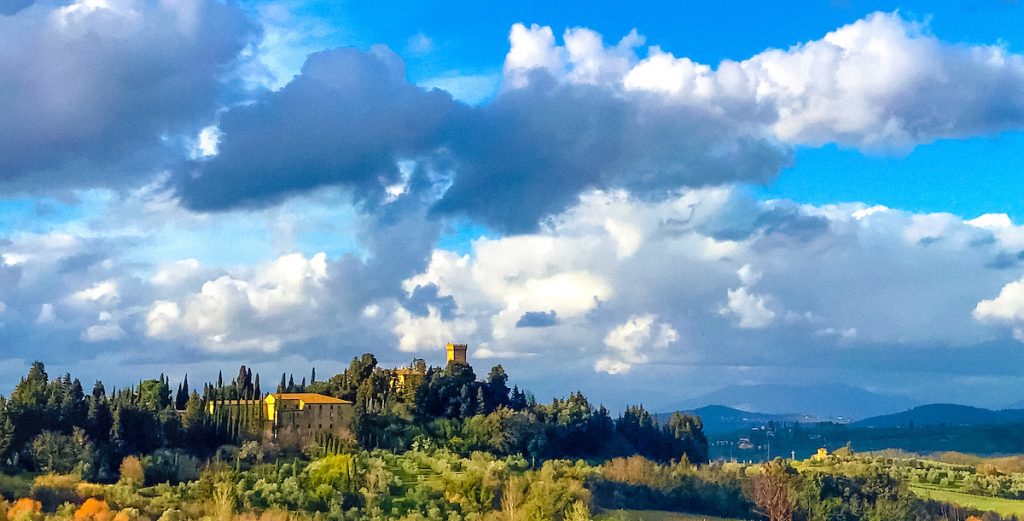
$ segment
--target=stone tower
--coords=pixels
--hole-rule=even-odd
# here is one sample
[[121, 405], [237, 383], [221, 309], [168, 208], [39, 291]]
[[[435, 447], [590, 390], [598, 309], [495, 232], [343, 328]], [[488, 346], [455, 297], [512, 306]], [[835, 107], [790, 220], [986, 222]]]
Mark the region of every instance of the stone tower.
[[447, 359], [447, 363], [456, 363], [468, 366], [467, 355], [468, 344], [457, 344], [449, 343], [446, 345]]

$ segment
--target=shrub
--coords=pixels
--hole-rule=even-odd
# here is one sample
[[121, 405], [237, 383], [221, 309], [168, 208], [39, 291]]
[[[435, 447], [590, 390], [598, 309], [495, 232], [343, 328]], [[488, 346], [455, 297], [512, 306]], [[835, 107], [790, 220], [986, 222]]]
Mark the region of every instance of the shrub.
[[140, 511], [134, 508], [130, 508], [119, 511], [114, 517], [112, 521], [142, 521], [147, 518], [145, 518], [141, 515]]
[[164, 512], [158, 519], [158, 521], [186, 521], [186, 516], [179, 510], [171, 509]]
[[19, 498], [28, 496], [31, 492], [31, 480], [23, 476], [11, 476], [0, 473], [0, 496], [8, 498]]
[[106, 499], [106, 487], [100, 484], [85, 482], [84, 481], [77, 484], [75, 488], [75, 492], [80, 499], [85, 499], [94, 498], [103, 500]]
[[142, 459], [144, 474], [145, 485], [149, 486], [167, 482], [173, 484], [198, 479], [201, 463], [197, 458], [181, 452], [168, 450], [159, 450]]
[[38, 476], [34, 481], [31, 492], [32, 497], [41, 502], [43, 509], [49, 511], [53, 511], [60, 505], [66, 502], [75, 502], [79, 499], [76, 491], [76, 487], [80, 481], [79, 477], [75, 475], [69, 475], [47, 474], [49, 475]]

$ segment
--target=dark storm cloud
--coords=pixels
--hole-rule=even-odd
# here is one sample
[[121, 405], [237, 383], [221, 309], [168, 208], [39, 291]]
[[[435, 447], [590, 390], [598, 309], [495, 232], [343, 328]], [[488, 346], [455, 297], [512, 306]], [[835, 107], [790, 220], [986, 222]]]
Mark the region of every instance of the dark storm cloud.
[[217, 210], [240, 206], [261, 206], [279, 201], [283, 196], [326, 185], [350, 186], [361, 200], [375, 202], [382, 198], [384, 185], [400, 181], [395, 160], [418, 157], [441, 146], [445, 129], [463, 108], [442, 91], [425, 91], [406, 82], [404, 63], [392, 52], [380, 46], [369, 52], [344, 49], [311, 55], [297, 78], [281, 90], [253, 104], [232, 109], [223, 115], [220, 127], [224, 135], [218, 157], [194, 164], [196, 170], [178, 179], [178, 190], [188, 208], [200, 210]]
[[179, 2], [154, 2], [138, 0], [99, 6], [67, 2], [40, 2], [18, 10], [8, 9], [0, 19], [0, 158], [0, 190], [40, 190], [85, 186], [115, 186], [134, 171], [145, 175], [183, 154], [183, 143], [175, 141], [177, 135], [191, 135], [212, 122], [223, 85], [221, 79], [258, 31], [238, 5], [214, 0], [183, 0]]
[[428, 316], [430, 307], [437, 309], [440, 317], [445, 320], [450, 320], [454, 317], [457, 310], [457, 304], [451, 295], [440, 296], [438, 285], [432, 284], [416, 286], [409, 296], [402, 301], [402, 305], [415, 316]]
[[547, 312], [541, 311], [529, 311], [523, 314], [516, 323], [516, 328], [540, 328], [553, 326], [558, 323], [556, 310], [551, 310]]
[[369, 52], [343, 49], [312, 55], [297, 78], [285, 88], [252, 105], [232, 109], [223, 116], [221, 151], [217, 157], [197, 162], [175, 178], [184, 205], [202, 211], [271, 204], [290, 194], [330, 184], [350, 187], [361, 201], [374, 204], [385, 198], [385, 187], [401, 181], [396, 160], [419, 160], [421, 167], [410, 184], [414, 189], [437, 185], [422, 179], [431, 173], [451, 172], [450, 185], [434, 206], [435, 213], [465, 214], [504, 230], [521, 231], [533, 228], [541, 217], [558, 213], [574, 203], [580, 192], [594, 188], [627, 188], [638, 194], [661, 194], [680, 187], [771, 179], [790, 159], [789, 150], [766, 138], [750, 133], [711, 111], [689, 106], [667, 106], [649, 93], [624, 95], [602, 87], [560, 84], [537, 70], [529, 87], [504, 92], [487, 107], [474, 108], [458, 103], [442, 91], [426, 91], [407, 82], [400, 57], [380, 46]]
[[642, 93], [621, 94], [603, 87], [557, 83], [536, 70], [528, 87], [503, 92], [492, 104], [474, 111], [468, 123], [453, 139], [458, 161], [454, 183], [437, 207], [441, 212], [465, 212], [490, 224], [519, 232], [533, 228], [539, 218], [560, 212], [575, 202], [579, 193], [588, 189], [626, 188], [639, 197], [664, 194], [673, 189], [736, 182], [764, 182], [775, 176], [790, 160], [788, 149], [765, 137], [749, 133], [733, 121], [700, 107], [665, 104], [657, 95]]

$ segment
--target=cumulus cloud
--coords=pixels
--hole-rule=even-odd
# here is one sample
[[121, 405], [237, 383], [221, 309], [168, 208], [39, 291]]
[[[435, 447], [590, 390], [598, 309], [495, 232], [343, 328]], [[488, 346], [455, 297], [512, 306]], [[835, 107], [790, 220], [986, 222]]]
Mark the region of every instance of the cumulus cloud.
[[1012, 326], [1013, 336], [1018, 340], [1024, 343], [1024, 279], [1020, 279], [1004, 285], [996, 297], [979, 301], [973, 312], [974, 317], [982, 322]]
[[5, 122], [0, 128], [0, 189], [40, 189], [97, 185], [117, 186], [127, 176], [152, 172], [174, 159], [182, 150], [172, 146], [176, 136], [193, 135], [213, 120], [223, 86], [222, 80], [243, 49], [258, 32], [238, 5], [210, 0], [187, 0], [175, 2], [152, 2], [140, 0], [78, 1], [64, 2], [37, 2], [0, 19], [0, 110]]
[[464, 317], [452, 317], [448, 319], [443, 318], [437, 308], [429, 305], [427, 314], [422, 316], [414, 315], [404, 308], [396, 308], [392, 317], [394, 323], [393, 330], [398, 340], [398, 349], [405, 352], [436, 352], [442, 346], [455, 339], [466, 338], [472, 335], [476, 329], [476, 323]]
[[662, 323], [656, 325], [657, 317], [651, 314], [631, 316], [626, 322], [612, 329], [604, 339], [604, 343], [609, 349], [606, 355], [596, 361], [594, 367], [596, 371], [617, 374], [629, 371], [634, 364], [645, 363], [649, 358], [649, 351], [653, 349], [664, 349], [679, 339], [678, 333], [670, 324]]
[[724, 315], [734, 315], [738, 320], [738, 326], [742, 328], [758, 329], [770, 326], [777, 314], [770, 309], [765, 296], [754, 293], [744, 286], [733, 289], [727, 289], [728, 302], [720, 311]]
[[[811, 368], [824, 377], [841, 378], [878, 357], [901, 357], [900, 367], [943, 360], [970, 363], [979, 346], [996, 345], [1022, 324], [1013, 295], [1020, 275], [1012, 269], [990, 267], [994, 258], [1019, 250], [1022, 227], [998, 215], [967, 221], [948, 214], [917, 214], [856, 204], [812, 206], [783, 201], [758, 201], [736, 187], [689, 190], [667, 199], [651, 200], [620, 191], [593, 191], [531, 233], [476, 239], [463, 254], [436, 248], [437, 224], [426, 218], [374, 219], [359, 226], [366, 231], [359, 252], [334, 255], [290, 253], [250, 266], [219, 267], [188, 258], [143, 269], [121, 258], [126, 243], [69, 234], [23, 234], [0, 243], [4, 335], [16, 357], [63, 355], [69, 362], [114, 348], [140, 357], [181, 351], [196, 359], [287, 353], [311, 356], [331, 350], [343, 358], [370, 348], [398, 364], [412, 353], [430, 359], [449, 341], [468, 342], [474, 357], [497, 360], [524, 378], [522, 384], [540, 391], [565, 392], [549, 380], [555, 370], [588, 383], [611, 376], [636, 387], [670, 367], [697, 385], [711, 386], [721, 378], [768, 379], [793, 367]], [[68, 262], [84, 256], [96, 260]]]
[[111, 314], [106, 312], [100, 314], [97, 324], [92, 325], [85, 329], [81, 336], [81, 340], [88, 343], [111, 342], [122, 340], [126, 335], [125, 331], [119, 325]]
[[1024, 58], [999, 45], [975, 46], [946, 43], [929, 33], [927, 25], [905, 19], [896, 13], [876, 13], [826, 34], [823, 38], [798, 44], [786, 49], [770, 49], [742, 61], [726, 60], [714, 67], [676, 56], [656, 46], [649, 47], [642, 58], [636, 50], [644, 41], [633, 32], [612, 48], [604, 46], [599, 35], [583, 28], [565, 31], [564, 46], [557, 46], [550, 27], [516, 25], [512, 32], [512, 48], [506, 61], [507, 84], [517, 88], [528, 84], [530, 71], [542, 70], [572, 84], [601, 84], [662, 95], [666, 104], [710, 105], [730, 114], [731, 120], [765, 124], [778, 139], [792, 144], [817, 145], [831, 142], [870, 149], [903, 149], [945, 137], [961, 137], [1019, 128], [1024, 122], [1024, 96], [1019, 94], [1024, 80]]
[[[779, 367], [787, 364], [831, 368], [830, 354], [837, 345], [923, 352], [932, 349], [986, 345], [999, 338], [999, 331], [975, 320], [972, 311], [979, 300], [1007, 283], [1008, 271], [987, 266], [1011, 247], [1018, 225], [997, 219], [998, 227], [989, 229], [948, 214], [917, 214], [856, 204], [812, 206], [783, 201], [757, 201], [735, 189], [702, 189], [662, 201], [644, 201], [622, 192], [589, 192], [579, 204], [551, 219], [536, 233], [476, 240], [467, 256], [436, 250], [426, 271], [405, 281], [408, 288], [432, 284], [457, 303], [460, 318], [476, 324], [466, 341], [512, 357], [539, 353], [567, 364], [586, 361], [587, 369], [620, 374], [654, 370], [649, 362], [655, 355], [660, 364]], [[630, 256], [618, 256], [622, 237], [606, 223], [611, 217], [636, 229]], [[535, 321], [539, 309], [559, 320], [542, 328], [516, 327]], [[686, 349], [660, 349], [668, 338], [685, 340]], [[565, 285], [548, 286], [552, 280], [565, 280]]]
[[752, 268], [750, 264], [744, 264], [736, 272], [742, 286], [735, 288], [727, 289], [727, 303], [719, 309], [719, 314], [732, 316], [736, 318], [738, 327], [749, 329], [759, 329], [764, 328], [772, 324], [776, 317], [776, 313], [771, 307], [769, 296], [755, 293], [751, 287], [761, 279], [762, 274]]
[[[792, 146], [834, 143], [879, 151], [900, 150], [946, 137], [963, 137], [1021, 128], [1024, 118], [1024, 58], [1001, 47], [949, 44], [928, 33], [928, 27], [893, 14], [878, 13], [788, 49], [770, 49], [741, 62], [726, 61], [714, 67], [677, 57], [632, 32], [613, 45], [606, 45], [601, 35], [584, 27], [567, 30], [559, 41], [551, 27], [515, 25], [510, 32], [503, 85], [494, 100], [479, 106], [467, 106], [441, 91], [424, 89], [408, 83], [401, 58], [380, 45], [367, 52], [344, 49], [313, 54], [290, 85], [251, 104], [230, 109], [221, 118], [219, 154], [195, 161], [173, 181], [187, 207], [206, 210], [271, 204], [286, 196], [328, 184], [347, 187], [369, 206], [395, 200], [391, 187], [403, 186], [403, 194], [428, 200], [436, 213], [465, 215], [501, 230], [521, 232], [535, 229], [540, 218], [556, 215], [575, 204], [580, 194], [593, 189], [626, 189], [638, 196], [664, 197], [678, 188], [769, 180], [791, 161]], [[629, 254], [631, 237], [624, 228], [618, 254]], [[403, 173], [399, 164], [416, 165]]]
[[327, 317], [320, 313], [321, 302], [325, 301], [324, 282], [328, 276], [326, 255], [320, 252], [308, 259], [300, 254], [287, 255], [248, 274], [238, 276], [226, 275], [204, 283], [199, 291], [184, 298], [181, 302], [156, 301], [146, 315], [146, 333], [148, 337], [166, 340], [179, 339], [196, 343], [205, 349], [213, 351], [233, 351], [242, 350], [277, 351], [285, 343], [298, 341], [313, 337], [323, 330]]
[[[439, 199], [434, 206], [439, 213], [464, 213], [503, 229], [532, 229], [540, 217], [553, 214], [572, 204], [580, 191], [591, 187], [623, 186], [642, 191], [732, 181], [764, 181], [788, 161], [788, 152], [757, 132], [738, 127], [709, 110], [693, 106], [667, 106], [644, 95], [624, 99], [617, 91], [595, 87], [580, 87], [543, 79], [503, 93], [482, 107], [467, 107], [439, 90], [427, 91], [407, 82], [401, 59], [387, 48], [377, 47], [367, 53], [346, 48], [312, 55], [295, 81], [263, 100], [228, 111], [221, 117], [219, 155], [195, 162], [174, 180], [184, 203], [193, 209], [222, 209], [242, 205], [267, 205], [289, 194], [329, 184], [347, 187], [370, 206], [395, 198], [389, 187], [410, 183], [414, 196]], [[412, 160], [416, 166], [411, 182], [404, 179], [399, 164]]]
[[540, 328], [553, 326], [557, 324], [558, 319], [557, 312], [553, 310], [545, 311], [528, 311], [523, 314], [516, 323], [514, 327], [521, 328]]
[[460, 108], [444, 91], [426, 91], [406, 82], [404, 63], [393, 51], [378, 45], [368, 52], [346, 49], [316, 53], [308, 58], [300, 75], [282, 89], [254, 103], [234, 108], [222, 115], [219, 127], [221, 137], [217, 155], [198, 161], [177, 180], [179, 194], [190, 209], [215, 210], [244, 204], [265, 205], [280, 201], [282, 197], [328, 184], [349, 187], [366, 202], [379, 203], [385, 198], [386, 188], [401, 181], [397, 161], [429, 154], [438, 144], [438, 133]]

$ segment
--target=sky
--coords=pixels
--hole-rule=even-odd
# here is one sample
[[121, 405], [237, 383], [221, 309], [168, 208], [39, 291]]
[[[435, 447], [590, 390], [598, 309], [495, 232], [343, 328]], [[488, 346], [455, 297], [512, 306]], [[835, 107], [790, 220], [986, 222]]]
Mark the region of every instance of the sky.
[[45, 361], [50, 371], [120, 386], [162, 373], [198, 381], [247, 363], [273, 382], [281, 372], [333, 374], [362, 352], [374, 352], [383, 365], [400, 366], [417, 357], [441, 365], [447, 341], [465, 342], [478, 373], [502, 363], [516, 383], [544, 400], [578, 390], [615, 410], [636, 401], [660, 411], [724, 386], [785, 383], [846, 385], [921, 402], [944, 401], [999, 408], [1019, 401], [1024, 371], [1024, 9], [1014, 1], [950, 2], [399, 2], [156, 0], [0, 0], [0, 394], [8, 393], [33, 360]]

